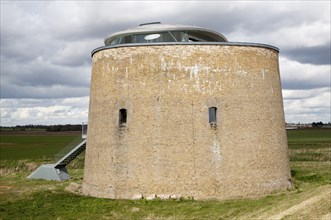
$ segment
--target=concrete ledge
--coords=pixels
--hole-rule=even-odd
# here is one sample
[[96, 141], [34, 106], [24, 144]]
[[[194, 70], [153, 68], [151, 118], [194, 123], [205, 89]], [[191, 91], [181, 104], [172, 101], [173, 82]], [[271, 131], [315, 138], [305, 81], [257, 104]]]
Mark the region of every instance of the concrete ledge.
[[70, 177], [65, 167], [61, 168], [56, 168], [55, 169], [54, 164], [46, 164], [41, 166], [26, 178], [31, 179], [36, 179], [55, 180], [59, 181], [63, 180], [67, 180], [71, 178]]
[[155, 43], [136, 43], [122, 44], [118, 44], [110, 46], [102, 46], [95, 49], [91, 52], [91, 56], [92, 56], [97, 52], [108, 49], [124, 47], [131, 47], [150, 46], [162, 46], [183, 45], [205, 45], [226, 46], [242, 46], [257, 47], [261, 47], [271, 49], [276, 51], [279, 52], [279, 48], [276, 47], [271, 45], [258, 43], [237, 42], [159, 42]]

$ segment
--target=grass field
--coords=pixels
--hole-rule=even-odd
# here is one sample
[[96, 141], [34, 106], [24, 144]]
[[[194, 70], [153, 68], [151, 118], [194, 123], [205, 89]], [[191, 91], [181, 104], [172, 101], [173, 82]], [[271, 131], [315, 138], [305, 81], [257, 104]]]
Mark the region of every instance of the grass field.
[[295, 189], [288, 191], [274, 194], [260, 198], [223, 201], [195, 201], [191, 199], [177, 199], [165, 201], [157, 200], [150, 201], [144, 200], [131, 201], [127, 200], [116, 200], [87, 197], [80, 194], [80, 187], [83, 177], [83, 165], [84, 157], [80, 156], [69, 165], [68, 169], [72, 179], [62, 182], [39, 180], [29, 180], [25, 177], [45, 160], [49, 162], [61, 150], [70, 148], [79, 138], [79, 134], [50, 135], [46, 133], [35, 135], [23, 133], [11, 134], [1, 133], [0, 188], [0, 219], [137, 219], [324, 219], [331, 220], [331, 129], [303, 129], [288, 131], [289, 152], [291, 164], [291, 170], [295, 183]]
[[74, 145], [77, 139], [80, 139], [79, 133], [76, 133], [58, 136], [53, 134], [52, 135], [45, 132], [44, 133], [38, 133], [30, 132], [29, 131], [30, 135], [24, 135], [25, 132], [16, 132], [16, 135], [10, 134], [12, 133], [1, 135], [0, 140], [1, 144], [0, 153], [1, 157], [0, 158], [2, 160], [18, 160], [27, 159], [36, 160], [40, 159], [45, 160], [55, 160], [54, 155], [55, 156], [63, 150], [63, 148], [67, 149], [67, 146]]

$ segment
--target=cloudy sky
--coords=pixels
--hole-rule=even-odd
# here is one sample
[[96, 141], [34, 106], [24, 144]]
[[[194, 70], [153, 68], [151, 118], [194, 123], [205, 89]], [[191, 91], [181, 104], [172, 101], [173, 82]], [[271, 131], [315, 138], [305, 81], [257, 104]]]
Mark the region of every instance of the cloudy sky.
[[270, 44], [280, 48], [280, 66], [283, 90], [286, 122], [305, 122], [321, 121], [325, 123], [330, 122], [330, 88], [331, 84], [330, 73], [330, 1], [187, 1], [34, 1], [1, 1], [1, 126], [33, 124], [62, 124], [87, 122], [89, 89], [91, 74], [91, 61], [90, 52], [97, 47], [102, 46], [104, 38], [114, 32], [134, 27], [141, 23], [160, 21], [164, 23], [194, 25], [213, 29], [225, 35], [230, 41], [241, 42], [249, 42]]

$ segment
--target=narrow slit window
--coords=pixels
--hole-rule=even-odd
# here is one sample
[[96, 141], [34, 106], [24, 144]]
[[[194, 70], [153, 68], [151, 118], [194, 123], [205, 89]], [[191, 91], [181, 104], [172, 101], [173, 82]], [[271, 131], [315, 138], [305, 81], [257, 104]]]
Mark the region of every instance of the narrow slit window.
[[217, 117], [216, 119], [217, 113], [217, 108], [215, 107], [210, 107], [209, 110], [209, 123], [216, 123], [217, 121]]
[[120, 109], [119, 112], [119, 125], [125, 125], [127, 122], [127, 110], [125, 109]]

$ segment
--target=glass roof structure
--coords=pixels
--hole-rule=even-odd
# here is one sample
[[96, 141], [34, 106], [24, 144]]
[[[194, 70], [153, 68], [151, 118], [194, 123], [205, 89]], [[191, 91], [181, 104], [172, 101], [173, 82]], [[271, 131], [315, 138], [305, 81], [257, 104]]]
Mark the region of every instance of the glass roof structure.
[[123, 31], [115, 33], [106, 38], [104, 42], [106, 46], [112, 46], [121, 44], [142, 43], [150, 43], [173, 42], [228, 42], [228, 40], [221, 34], [215, 31], [208, 29], [194, 26], [178, 25], [161, 24], [160, 22], [156, 22], [152, 23], [141, 24], [140, 26]]

